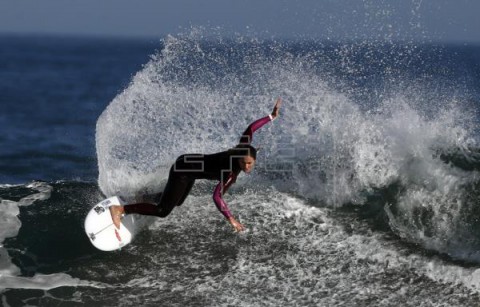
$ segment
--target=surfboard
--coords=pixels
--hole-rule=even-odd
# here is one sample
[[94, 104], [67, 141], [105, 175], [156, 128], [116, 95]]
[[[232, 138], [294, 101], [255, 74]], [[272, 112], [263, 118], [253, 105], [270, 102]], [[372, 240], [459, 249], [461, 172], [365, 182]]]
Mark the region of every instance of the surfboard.
[[118, 230], [113, 223], [109, 209], [110, 206], [115, 205], [125, 205], [125, 203], [121, 197], [113, 196], [102, 201], [95, 205], [89, 212], [86, 217], [84, 225], [85, 231], [91, 243], [98, 249], [104, 251], [110, 251], [117, 250], [125, 246], [131, 242], [136, 234], [141, 228], [135, 215], [127, 215], [122, 218], [120, 228]]

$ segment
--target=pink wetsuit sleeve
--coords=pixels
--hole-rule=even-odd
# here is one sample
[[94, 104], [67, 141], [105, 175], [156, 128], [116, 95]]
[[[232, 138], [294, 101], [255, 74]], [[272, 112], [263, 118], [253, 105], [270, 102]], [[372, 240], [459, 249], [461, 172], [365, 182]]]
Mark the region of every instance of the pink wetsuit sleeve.
[[217, 208], [227, 219], [233, 216], [230, 211], [227, 205], [223, 199], [222, 196], [225, 190], [232, 184], [236, 181], [236, 177], [233, 173], [225, 183], [221, 182], [217, 185], [214, 191], [213, 195], [213, 199], [215, 204]]
[[[236, 181], [236, 174], [231, 174], [226, 182], [219, 182], [214, 191], [213, 195], [213, 199], [215, 204], [217, 208], [227, 219], [233, 216], [230, 211], [222, 196], [225, 190], [232, 184]], [[252, 143], [253, 133], [269, 122], [273, 120], [272, 116], [268, 115], [255, 121], [249, 125], [242, 135], [240, 139], [240, 144], [248, 144]]]
[[270, 115], [265, 117], [261, 118], [250, 124], [247, 128], [243, 133], [240, 139], [240, 144], [250, 144], [252, 141], [253, 137], [253, 133], [269, 122], [272, 121], [272, 117]]

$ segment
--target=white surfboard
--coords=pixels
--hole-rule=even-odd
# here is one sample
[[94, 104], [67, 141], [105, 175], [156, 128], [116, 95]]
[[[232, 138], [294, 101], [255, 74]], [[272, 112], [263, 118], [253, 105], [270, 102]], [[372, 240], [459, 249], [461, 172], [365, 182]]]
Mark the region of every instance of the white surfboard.
[[89, 239], [94, 246], [100, 250], [105, 251], [111, 251], [119, 249], [130, 243], [138, 231], [142, 228], [136, 216], [132, 214], [124, 216], [121, 221], [120, 229], [117, 229], [113, 223], [109, 209], [110, 206], [115, 205], [123, 205], [126, 203], [119, 197], [115, 196], [104, 200], [95, 205], [89, 212], [86, 217], [84, 225], [85, 231]]

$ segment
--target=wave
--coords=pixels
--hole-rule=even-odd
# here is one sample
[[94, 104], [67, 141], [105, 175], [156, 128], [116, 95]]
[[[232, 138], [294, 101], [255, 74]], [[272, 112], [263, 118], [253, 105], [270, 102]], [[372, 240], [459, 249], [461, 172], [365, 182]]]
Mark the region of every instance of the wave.
[[[256, 174], [248, 181], [269, 185], [305, 198], [314, 199], [322, 206], [342, 207], [348, 204], [369, 207], [373, 199], [378, 202], [391, 230], [407, 241], [463, 259], [478, 261], [478, 227], [475, 222], [478, 178], [476, 112], [467, 99], [468, 85], [435, 68], [439, 61], [449, 67], [454, 67], [440, 47], [403, 44], [350, 43], [338, 44], [315, 42], [296, 43], [264, 41], [242, 37], [226, 40], [219, 38], [204, 39], [202, 33], [194, 32], [189, 34], [166, 38], [161, 49], [133, 78], [129, 86], [112, 101], [97, 121], [96, 144], [99, 168], [99, 186], [105, 195], [120, 194], [128, 199], [141, 192], [156, 192], [161, 190], [171, 164], [178, 155], [187, 152], [210, 153], [231, 148], [247, 124], [270, 111], [276, 96], [283, 97], [284, 103], [279, 119], [255, 135], [254, 145], [262, 148]], [[244, 179], [240, 184], [250, 184]]]

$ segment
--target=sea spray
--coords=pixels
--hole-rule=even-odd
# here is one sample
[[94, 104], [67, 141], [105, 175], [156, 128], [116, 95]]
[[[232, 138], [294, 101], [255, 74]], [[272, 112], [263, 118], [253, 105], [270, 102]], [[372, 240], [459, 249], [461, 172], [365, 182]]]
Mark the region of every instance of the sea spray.
[[[414, 44], [346, 44], [311, 43], [296, 49], [296, 43], [260, 41], [256, 39], [237, 38], [233, 40], [205, 39], [197, 33], [166, 38], [163, 48], [136, 74], [127, 88], [112, 101], [97, 122], [97, 151], [99, 167], [99, 185], [106, 195], [118, 194], [132, 198], [137, 193], [161, 191], [171, 164], [178, 155], [185, 153], [213, 153], [234, 146], [245, 127], [255, 119], [268, 114], [276, 97], [283, 97], [284, 102], [279, 119], [255, 135], [254, 145], [262, 147], [256, 174], [250, 181], [273, 185], [300, 196], [317, 200], [319, 204], [338, 207], [346, 204], [369, 205], [368, 200], [380, 193], [392, 231], [409, 241], [420, 243], [426, 247], [460, 257], [469, 246], [457, 246], [458, 236], [465, 235], [463, 210], [476, 205], [466, 198], [468, 188], [475, 184], [478, 176], [475, 170], [463, 170], [441, 158], [444, 153], [460, 151], [468, 155], [464, 149], [477, 147], [473, 128], [475, 120], [455, 89], [457, 85], [446, 83], [448, 72], [439, 73], [434, 64], [423, 66], [423, 71], [415, 66], [417, 61], [428, 61]], [[465, 231], [472, 238], [476, 237], [476, 230]], [[369, 63], [376, 66], [374, 76]], [[370, 87], [373, 76], [376, 84]], [[249, 184], [240, 179], [239, 184]], [[480, 244], [476, 240], [473, 249]]]

